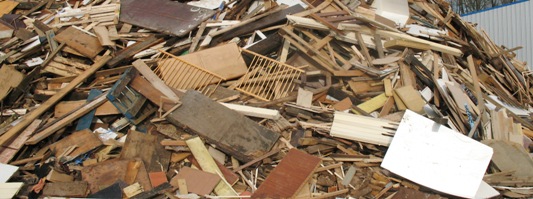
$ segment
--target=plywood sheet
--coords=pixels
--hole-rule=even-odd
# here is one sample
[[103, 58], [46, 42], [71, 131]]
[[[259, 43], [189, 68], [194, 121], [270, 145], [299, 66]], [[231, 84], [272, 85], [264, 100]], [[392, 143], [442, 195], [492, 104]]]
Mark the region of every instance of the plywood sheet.
[[13, 9], [19, 4], [19, 2], [11, 1], [4, 1], [0, 2], [0, 16], [4, 15], [5, 14], [10, 14]]
[[76, 181], [72, 182], [64, 182], [46, 183], [46, 184], [43, 190], [43, 196], [67, 197], [85, 197], [87, 192], [88, 187], [88, 183], [84, 181]]
[[[88, 129], [83, 129], [85, 130], [78, 131], [56, 142], [49, 147], [54, 152], [56, 156], [65, 155], [74, 158], [104, 144], [102, 142], [99, 138], [95, 133]], [[71, 153], [67, 154], [63, 154], [67, 149], [72, 146], [77, 146]]]
[[407, 106], [407, 108], [417, 113], [421, 114], [425, 113], [424, 112], [423, 108], [426, 103], [425, 102], [418, 91], [416, 90], [411, 86], [405, 86], [394, 90], [396, 91], [395, 92], [406, 106]]
[[274, 170], [269, 174], [265, 180], [252, 195], [252, 198], [290, 198], [296, 195], [299, 191], [309, 179], [321, 162], [321, 159], [319, 158], [296, 149], [291, 149]]
[[155, 151], [156, 140], [157, 138], [156, 136], [132, 130], [128, 132], [126, 140], [123, 148], [120, 155], [120, 158], [125, 159], [134, 159], [138, 158], [143, 161], [146, 168], [150, 168], [152, 161], [152, 157]]
[[183, 36], [187, 34], [201, 23], [216, 13], [215, 11], [188, 5], [176, 1], [158, 0], [122, 0], [121, 3], [120, 21], [160, 32], [179, 36]]
[[[82, 175], [82, 180], [88, 182], [90, 191], [91, 193], [95, 193], [111, 185], [120, 180], [124, 181], [126, 173], [126, 169], [130, 160], [112, 159], [114, 160], [109, 160], [92, 165], [83, 167], [81, 171]], [[135, 182], [139, 182], [143, 187], [145, 191], [151, 190], [152, 189], [148, 175], [144, 166], [145, 165], [141, 163]]]
[[166, 119], [170, 122], [178, 126], [184, 126], [205, 138], [209, 142], [217, 145], [221, 151], [233, 155], [238, 159], [244, 162], [252, 160], [255, 156], [259, 156], [263, 153], [268, 152], [277, 140], [279, 135], [267, 129], [239, 113], [228, 108], [210, 99], [204, 95], [196, 91], [187, 91], [181, 99], [182, 105], [170, 114]]
[[499, 140], [485, 140], [481, 142], [489, 146], [494, 150], [494, 154], [492, 158], [492, 162], [503, 172], [508, 171], [516, 171], [513, 175], [519, 178], [529, 178], [533, 177], [533, 160], [525, 150], [518, 144], [507, 141]]
[[0, 82], [2, 82], [0, 85], [0, 100], [3, 100], [9, 93], [12, 89], [17, 87], [22, 81], [24, 77], [24, 74], [23, 74], [12, 67], [10, 66], [5, 65], [0, 68], [0, 78]]
[[188, 191], [192, 193], [195, 193], [201, 196], [204, 195], [210, 194], [221, 179], [218, 175], [206, 172], [188, 167], [183, 167], [178, 173], [170, 182], [171, 186], [178, 187], [178, 179], [185, 179]]
[[491, 148], [470, 138], [439, 124], [412, 111], [407, 110], [403, 117], [381, 165], [384, 168], [394, 173], [419, 184], [442, 192], [461, 197], [472, 198], [475, 196], [493, 153]]
[[55, 36], [54, 39], [59, 42], [63, 43], [77, 51], [83, 55], [89, 58], [95, 58], [98, 53], [104, 49], [96, 37], [91, 36], [73, 27], [69, 27]]
[[228, 44], [222, 45], [181, 56], [179, 58], [196, 66], [203, 68], [220, 76], [226, 79], [233, 79], [239, 77], [243, 75], [247, 72], [247, 67], [245, 62], [241, 55], [239, 47], [234, 43], [230, 43]]

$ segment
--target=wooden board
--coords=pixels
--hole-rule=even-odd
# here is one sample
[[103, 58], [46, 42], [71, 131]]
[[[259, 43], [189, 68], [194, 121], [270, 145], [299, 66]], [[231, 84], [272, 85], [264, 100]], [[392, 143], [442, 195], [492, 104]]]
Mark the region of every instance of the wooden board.
[[[63, 101], [59, 103], [55, 106], [54, 113], [54, 117], [58, 118], [68, 113], [72, 110], [86, 103], [86, 100], [78, 100], [76, 101]], [[110, 102], [106, 100], [103, 104], [96, 108], [95, 116], [103, 116], [121, 114], [119, 110]]]
[[314, 156], [293, 148], [288, 153], [269, 175], [253, 194], [251, 198], [290, 198], [295, 196], [304, 185], [311, 177], [314, 172], [319, 166], [321, 162], [320, 158]]
[[85, 130], [78, 131], [56, 142], [50, 146], [50, 148], [56, 156], [62, 155], [69, 147], [74, 146], [78, 146], [70, 153], [66, 155], [69, 157], [74, 158], [91, 150], [103, 145], [102, 141], [100, 140], [98, 136], [89, 129], [83, 129]]
[[14, 197], [22, 187], [25, 184], [21, 182], [15, 182], [13, 183], [0, 183], [0, 198], [14, 198]]
[[[130, 161], [131, 160], [127, 160], [113, 159], [114, 160], [109, 160], [93, 165], [83, 167], [81, 171], [83, 180], [88, 182], [90, 191], [91, 193], [95, 193], [113, 184], [119, 180], [125, 181], [124, 180], [126, 173], [126, 169]], [[135, 182], [139, 182], [143, 186], [144, 190], [150, 190], [152, 189], [148, 175], [144, 166], [145, 165], [141, 163]]]
[[352, 106], [353, 105], [349, 97], [346, 98], [340, 101], [333, 105], [333, 108], [338, 111], [344, 111], [350, 109]]
[[462, 134], [450, 129], [412, 111], [406, 110], [401, 122], [380, 166], [400, 176], [419, 184], [435, 190], [460, 197], [473, 198], [476, 194], [491, 158], [493, 153], [491, 148]]
[[17, 139], [13, 140], [7, 147], [1, 146], [0, 147], [0, 163], [8, 163], [18, 152], [22, 147], [26, 141], [34, 131], [38, 128], [42, 121], [43, 120], [36, 119], [22, 132], [17, 137]]
[[88, 185], [88, 183], [84, 181], [76, 181], [72, 182], [64, 182], [46, 183], [46, 184], [43, 190], [43, 196], [65, 197], [85, 197], [87, 193]]
[[379, 109], [383, 106], [388, 99], [388, 97], [383, 93], [373, 98], [358, 105], [356, 106], [359, 108], [368, 113], [370, 113]]
[[11, 165], [0, 163], [0, 183], [4, 183], [8, 181], [12, 176], [14, 173], [18, 171], [19, 167]]
[[423, 108], [426, 103], [425, 102], [418, 91], [413, 88], [414, 87], [408, 86], [403, 86], [405, 87], [398, 88], [394, 90], [401, 100], [407, 107], [409, 109], [417, 113], [421, 114], [425, 113]]
[[54, 37], [55, 40], [61, 43], [65, 43], [68, 46], [72, 48], [80, 53], [85, 56], [92, 59], [96, 57], [96, 55], [104, 49], [98, 40], [98, 38], [89, 35], [73, 27], [70, 27], [65, 30], [61, 32]]
[[222, 45], [181, 56], [179, 58], [189, 63], [199, 67], [203, 68], [220, 76], [226, 79], [233, 79], [241, 76], [246, 73], [248, 69], [241, 54], [240, 49], [236, 43], [231, 43]]
[[369, 143], [384, 146], [388, 146], [391, 142], [396, 128], [398, 124], [387, 120], [363, 116], [340, 112], [335, 112], [332, 127], [331, 125], [330, 135], [334, 137], [338, 137], [351, 140]]
[[150, 180], [152, 187], [156, 187], [169, 181], [167, 179], [166, 177], [166, 173], [164, 172], [150, 172], [149, 175]]
[[175, 187], [178, 187], [178, 179], [185, 179], [188, 191], [192, 193], [195, 193], [201, 196], [210, 194], [221, 179], [218, 175], [202, 171], [188, 167], [184, 167], [180, 169], [177, 175], [171, 179], [170, 184]]
[[156, 136], [132, 130], [130, 130], [127, 135], [127, 137], [122, 150], [120, 154], [120, 158], [125, 159], [134, 159], [138, 158], [143, 161], [146, 168], [150, 168], [152, 164], [152, 157], [155, 151], [155, 145], [158, 144]]
[[217, 145], [221, 151], [225, 152], [234, 156], [241, 161], [246, 162], [252, 160], [255, 156], [259, 156], [263, 153], [269, 151], [280, 135], [271, 131], [251, 120], [241, 114], [213, 101], [197, 91], [187, 91], [181, 99], [182, 105], [171, 113], [170, 113], [166, 119], [175, 125], [180, 126], [184, 126], [203, 137], [209, 142]]
[[4, 15], [5, 14], [10, 14], [13, 9], [19, 4], [19, 2], [13, 1], [4, 1], [0, 2], [0, 16]]
[[489, 146], [494, 150], [494, 154], [492, 157], [492, 162], [496, 165], [499, 170], [503, 172], [510, 171], [516, 171], [513, 175], [517, 178], [533, 178], [533, 161], [529, 155], [524, 149], [523, 147], [518, 144], [506, 141], [500, 140], [484, 140], [481, 142]]
[[2, 100], [9, 94], [12, 89], [17, 87], [21, 83], [24, 78], [24, 74], [23, 74], [12, 67], [10, 66], [5, 65], [0, 68], [0, 74], [2, 74], [0, 77], [0, 82], [2, 82], [2, 84], [0, 84], [0, 100]]

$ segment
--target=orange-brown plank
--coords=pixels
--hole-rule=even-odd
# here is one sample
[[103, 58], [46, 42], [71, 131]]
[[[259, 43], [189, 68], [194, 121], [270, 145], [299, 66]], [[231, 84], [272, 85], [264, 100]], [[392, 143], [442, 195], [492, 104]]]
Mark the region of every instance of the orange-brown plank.
[[291, 149], [274, 170], [268, 175], [266, 179], [252, 196], [252, 198], [290, 198], [296, 195], [302, 187], [310, 178], [316, 168], [320, 165], [321, 159], [296, 149]]

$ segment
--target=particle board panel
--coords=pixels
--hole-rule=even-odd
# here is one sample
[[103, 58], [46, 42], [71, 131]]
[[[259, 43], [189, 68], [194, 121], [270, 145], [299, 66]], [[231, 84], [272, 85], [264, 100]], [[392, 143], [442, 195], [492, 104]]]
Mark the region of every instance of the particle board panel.
[[42, 195], [44, 196], [63, 197], [85, 197], [87, 193], [88, 187], [88, 183], [84, 181], [75, 181], [73, 182], [62, 182], [46, 183], [45, 187], [44, 187]]
[[215, 11], [189, 5], [175, 1], [157, 0], [122, 0], [121, 4], [120, 21], [160, 32], [179, 36], [183, 36], [187, 34], [196, 27], [216, 13]]
[[[89, 189], [91, 193], [96, 193], [101, 190], [105, 188], [110, 186], [119, 180], [124, 181], [126, 173], [126, 169], [130, 161], [131, 160], [116, 159], [112, 159], [114, 160], [109, 160], [92, 165], [83, 167], [81, 171], [82, 179], [83, 180], [89, 183]], [[145, 168], [143, 163], [141, 163], [135, 182], [139, 182], [143, 187], [147, 191], [152, 189], [148, 174]]]
[[64, 43], [68, 46], [72, 48], [80, 53], [85, 56], [92, 59], [96, 57], [96, 55], [104, 49], [98, 40], [98, 38], [89, 35], [73, 27], [69, 27], [55, 36], [54, 39], [60, 43]]
[[304, 186], [321, 163], [321, 159], [319, 158], [296, 149], [291, 149], [274, 170], [269, 174], [265, 180], [251, 196], [253, 198], [291, 198], [296, 196], [300, 189]]
[[150, 172], [149, 175], [150, 180], [152, 187], [156, 187], [169, 181], [167, 179], [166, 177], [166, 173], [164, 172]]
[[529, 178], [533, 177], [533, 160], [523, 148], [523, 147], [518, 144], [507, 141], [499, 140], [484, 140], [481, 142], [489, 146], [494, 150], [494, 154], [492, 158], [492, 162], [497, 166], [499, 170], [503, 172], [510, 171], [516, 171], [513, 175], [519, 178]]
[[221, 45], [178, 57], [189, 63], [205, 69], [218, 75], [225, 79], [233, 79], [239, 77], [243, 75], [247, 72], [247, 67], [242, 56], [239, 48], [236, 43], [228, 43], [230, 44]]
[[225, 152], [234, 156], [241, 161], [246, 162], [252, 160], [255, 156], [259, 156], [263, 153], [270, 151], [273, 145], [278, 140], [279, 135], [237, 112], [230, 109], [210, 99], [199, 92], [190, 90], [181, 98], [182, 105], [167, 116], [167, 120], [175, 125], [185, 127], [203, 137], [209, 142], [217, 145], [221, 151]]
[[210, 194], [221, 179], [218, 175], [195, 169], [188, 167], [184, 167], [180, 169], [177, 175], [171, 179], [170, 184], [175, 187], [178, 187], [178, 179], [185, 179], [188, 191], [192, 193], [195, 193], [201, 196], [205, 195]]
[[460, 133], [448, 128], [433, 121], [410, 110], [406, 110], [398, 128], [383, 160], [381, 167], [407, 179], [419, 184], [435, 190], [460, 197], [473, 198], [476, 194], [479, 188], [488, 165], [494, 151], [489, 147]]
[[[50, 146], [51, 151], [53, 151], [56, 156], [65, 155], [74, 158], [91, 150], [103, 145], [103, 144], [99, 137], [89, 129], [85, 129], [80, 131], [75, 132], [68, 136], [56, 142]], [[73, 151], [68, 154], [62, 154], [72, 146], [77, 146]]]

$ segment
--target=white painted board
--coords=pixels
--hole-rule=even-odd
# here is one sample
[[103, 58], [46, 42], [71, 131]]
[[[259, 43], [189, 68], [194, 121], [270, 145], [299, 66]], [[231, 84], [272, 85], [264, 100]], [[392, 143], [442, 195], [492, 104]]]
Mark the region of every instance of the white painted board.
[[4, 183], [8, 181], [11, 177], [19, 168], [20, 167], [14, 166], [7, 164], [0, 163], [0, 183]]
[[394, 136], [381, 165], [384, 168], [394, 173], [412, 181], [435, 190], [453, 195], [467, 198], [471, 198], [475, 197], [485, 172], [493, 153], [491, 148], [468, 137], [439, 124], [414, 112], [407, 110]]

